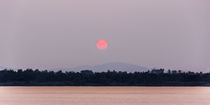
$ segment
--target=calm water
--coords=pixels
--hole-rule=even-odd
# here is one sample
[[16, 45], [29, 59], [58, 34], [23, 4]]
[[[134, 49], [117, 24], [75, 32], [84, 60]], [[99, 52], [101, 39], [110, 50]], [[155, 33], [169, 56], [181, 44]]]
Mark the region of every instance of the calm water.
[[210, 87], [0, 87], [0, 105], [210, 105]]

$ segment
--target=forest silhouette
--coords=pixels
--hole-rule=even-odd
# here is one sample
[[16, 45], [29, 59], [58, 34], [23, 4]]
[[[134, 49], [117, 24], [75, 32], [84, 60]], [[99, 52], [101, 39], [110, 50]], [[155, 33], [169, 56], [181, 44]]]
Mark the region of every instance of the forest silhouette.
[[174, 71], [169, 70], [165, 72], [164, 73], [164, 69], [154, 69], [150, 71], [142, 72], [130, 72], [112, 71], [108, 70], [107, 72], [94, 72], [90, 70], [83, 70], [79, 72], [75, 72], [69, 71], [70, 72], [56, 71], [58, 72], [52, 71], [48, 71], [46, 70], [42, 71], [37, 69], [35, 70], [31, 69], [21, 70], [23, 69], [15, 70], [9, 70], [5, 69], [0, 71], [0, 85], [3, 86], [210, 86], [210, 73], [194, 72], [182, 72], [180, 69], [179, 71], [173, 70]]

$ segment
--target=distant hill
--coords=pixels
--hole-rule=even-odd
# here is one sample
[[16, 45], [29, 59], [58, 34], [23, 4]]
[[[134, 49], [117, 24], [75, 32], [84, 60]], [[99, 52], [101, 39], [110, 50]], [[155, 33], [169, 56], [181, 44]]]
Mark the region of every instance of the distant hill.
[[8, 69], [9, 68], [5, 67], [0, 66], [0, 70]]
[[105, 63], [107, 64], [103, 64], [91, 66], [89, 65], [85, 66], [81, 66], [73, 68], [65, 69], [61, 69], [64, 71], [75, 71], [77, 72], [83, 70], [91, 70], [95, 72], [101, 72], [109, 70], [111, 71], [115, 70], [116, 71], [122, 71], [133, 72], [137, 71], [141, 72], [143, 71], [147, 71], [150, 69], [142, 66], [140, 66], [131, 64], [123, 63]]

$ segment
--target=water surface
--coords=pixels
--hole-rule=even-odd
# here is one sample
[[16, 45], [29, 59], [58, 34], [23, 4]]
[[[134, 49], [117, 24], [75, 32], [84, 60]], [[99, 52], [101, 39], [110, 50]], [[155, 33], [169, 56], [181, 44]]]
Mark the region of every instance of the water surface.
[[0, 87], [0, 105], [210, 105], [210, 87]]

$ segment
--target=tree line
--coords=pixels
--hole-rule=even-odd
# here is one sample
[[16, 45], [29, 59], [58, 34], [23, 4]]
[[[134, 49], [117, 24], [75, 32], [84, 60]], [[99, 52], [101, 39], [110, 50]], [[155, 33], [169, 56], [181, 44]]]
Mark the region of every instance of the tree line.
[[0, 71], [0, 85], [3, 86], [210, 86], [210, 73], [195, 72], [191, 72], [173, 71], [168, 70], [168, 71], [163, 73], [164, 69], [153, 69], [152, 71], [140, 72], [136, 72], [130, 73], [132, 72], [112, 71], [108, 70], [107, 72], [94, 72], [90, 70], [83, 70], [79, 72], [75, 72], [69, 71], [70, 72], [56, 71], [58, 72], [52, 71], [46, 71], [48, 70], [41, 71], [37, 69], [35, 70], [31, 69], [21, 70], [23, 69], [15, 70], [9, 70], [5, 69]]

